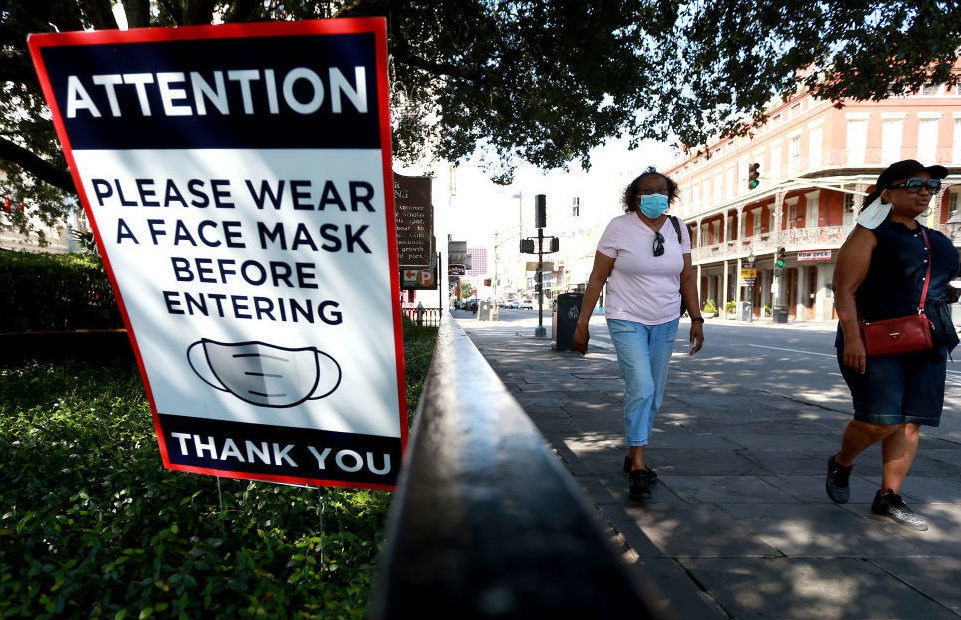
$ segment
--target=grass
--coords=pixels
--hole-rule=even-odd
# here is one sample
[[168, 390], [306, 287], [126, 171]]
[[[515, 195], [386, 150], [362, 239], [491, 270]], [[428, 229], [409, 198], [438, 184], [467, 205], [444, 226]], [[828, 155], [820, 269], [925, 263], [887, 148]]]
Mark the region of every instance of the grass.
[[[211, 618], [283, 617], [363, 618], [390, 499], [390, 492], [334, 488], [301, 488], [169, 471], [162, 469], [151, 417], [137, 369], [129, 366], [97, 367], [80, 363], [53, 364], [33, 363], [0, 370], [0, 617]], [[410, 327], [404, 331], [409, 411], [414, 412], [433, 349], [436, 329]]]

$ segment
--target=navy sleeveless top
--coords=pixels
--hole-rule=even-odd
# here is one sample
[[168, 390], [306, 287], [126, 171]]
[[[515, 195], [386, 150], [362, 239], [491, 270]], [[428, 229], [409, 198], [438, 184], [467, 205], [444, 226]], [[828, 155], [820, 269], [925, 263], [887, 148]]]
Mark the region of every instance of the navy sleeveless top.
[[[958, 344], [959, 338], [952, 321], [948, 283], [959, 273], [959, 253], [950, 240], [940, 232], [921, 226], [913, 231], [903, 224], [886, 220], [873, 230], [878, 242], [872, 253], [868, 274], [855, 293], [856, 306], [862, 318], [868, 322], [916, 313], [923, 289], [928, 262], [931, 261], [931, 276], [925, 304], [925, 312], [935, 326], [934, 337], [935, 348], [946, 347], [950, 351]], [[922, 227], [927, 234], [930, 250], [926, 249], [921, 232]], [[839, 340], [844, 341], [839, 329]]]

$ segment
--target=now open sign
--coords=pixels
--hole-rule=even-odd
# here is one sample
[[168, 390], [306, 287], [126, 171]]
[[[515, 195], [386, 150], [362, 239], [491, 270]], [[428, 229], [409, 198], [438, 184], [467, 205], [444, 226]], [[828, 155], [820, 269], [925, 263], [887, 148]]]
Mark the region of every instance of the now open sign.
[[384, 19], [333, 20], [33, 35], [29, 45], [70, 169], [115, 290], [145, 382], [165, 467], [177, 470], [296, 484], [393, 488], [408, 435], [388, 114], [386, 30]]

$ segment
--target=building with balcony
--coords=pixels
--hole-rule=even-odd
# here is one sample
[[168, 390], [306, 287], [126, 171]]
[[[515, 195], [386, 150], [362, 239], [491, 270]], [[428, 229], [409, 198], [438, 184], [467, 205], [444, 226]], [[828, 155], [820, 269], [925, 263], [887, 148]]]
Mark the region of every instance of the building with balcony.
[[[693, 261], [697, 272], [700, 300], [714, 299], [722, 312], [727, 302], [750, 301], [754, 317], [775, 308], [796, 321], [836, 319], [831, 279], [837, 252], [853, 226], [858, 210], [880, 172], [895, 160], [916, 159], [927, 165], [942, 164], [951, 172], [921, 223], [961, 239], [961, 231], [948, 230], [948, 219], [958, 212], [961, 175], [961, 91], [934, 85], [912, 95], [871, 102], [847, 102], [842, 109], [804, 94], [776, 105], [767, 122], [743, 137], [722, 140], [662, 171], [679, 183], [680, 201], [671, 211], [685, 220], [691, 233]], [[784, 269], [775, 266], [779, 248], [783, 248]], [[751, 170], [757, 171], [757, 180], [752, 183]]]
[[[15, 218], [24, 211], [22, 206], [13, 204], [7, 199], [0, 199], [0, 250], [52, 253], [60, 254], [79, 251], [83, 248], [73, 235], [73, 231], [89, 231], [90, 229], [82, 209], [70, 208], [63, 220], [53, 225], [48, 225], [35, 216], [30, 218], [29, 224], [34, 233], [26, 234], [20, 232]], [[37, 231], [42, 232], [46, 244], [40, 245]]]

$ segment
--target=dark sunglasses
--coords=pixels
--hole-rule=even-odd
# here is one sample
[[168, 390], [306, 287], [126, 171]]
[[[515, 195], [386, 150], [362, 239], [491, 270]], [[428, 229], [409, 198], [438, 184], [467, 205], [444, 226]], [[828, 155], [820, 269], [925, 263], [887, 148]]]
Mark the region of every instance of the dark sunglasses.
[[902, 183], [891, 185], [886, 189], [903, 189], [910, 194], [918, 194], [922, 188], [927, 189], [929, 193], [934, 194], [941, 190], [942, 183], [940, 179], [933, 179], [911, 178]]
[[655, 234], [655, 239], [653, 245], [653, 255], [656, 257], [662, 256], [664, 253], [664, 242], [665, 240], [661, 233], [656, 231]]

